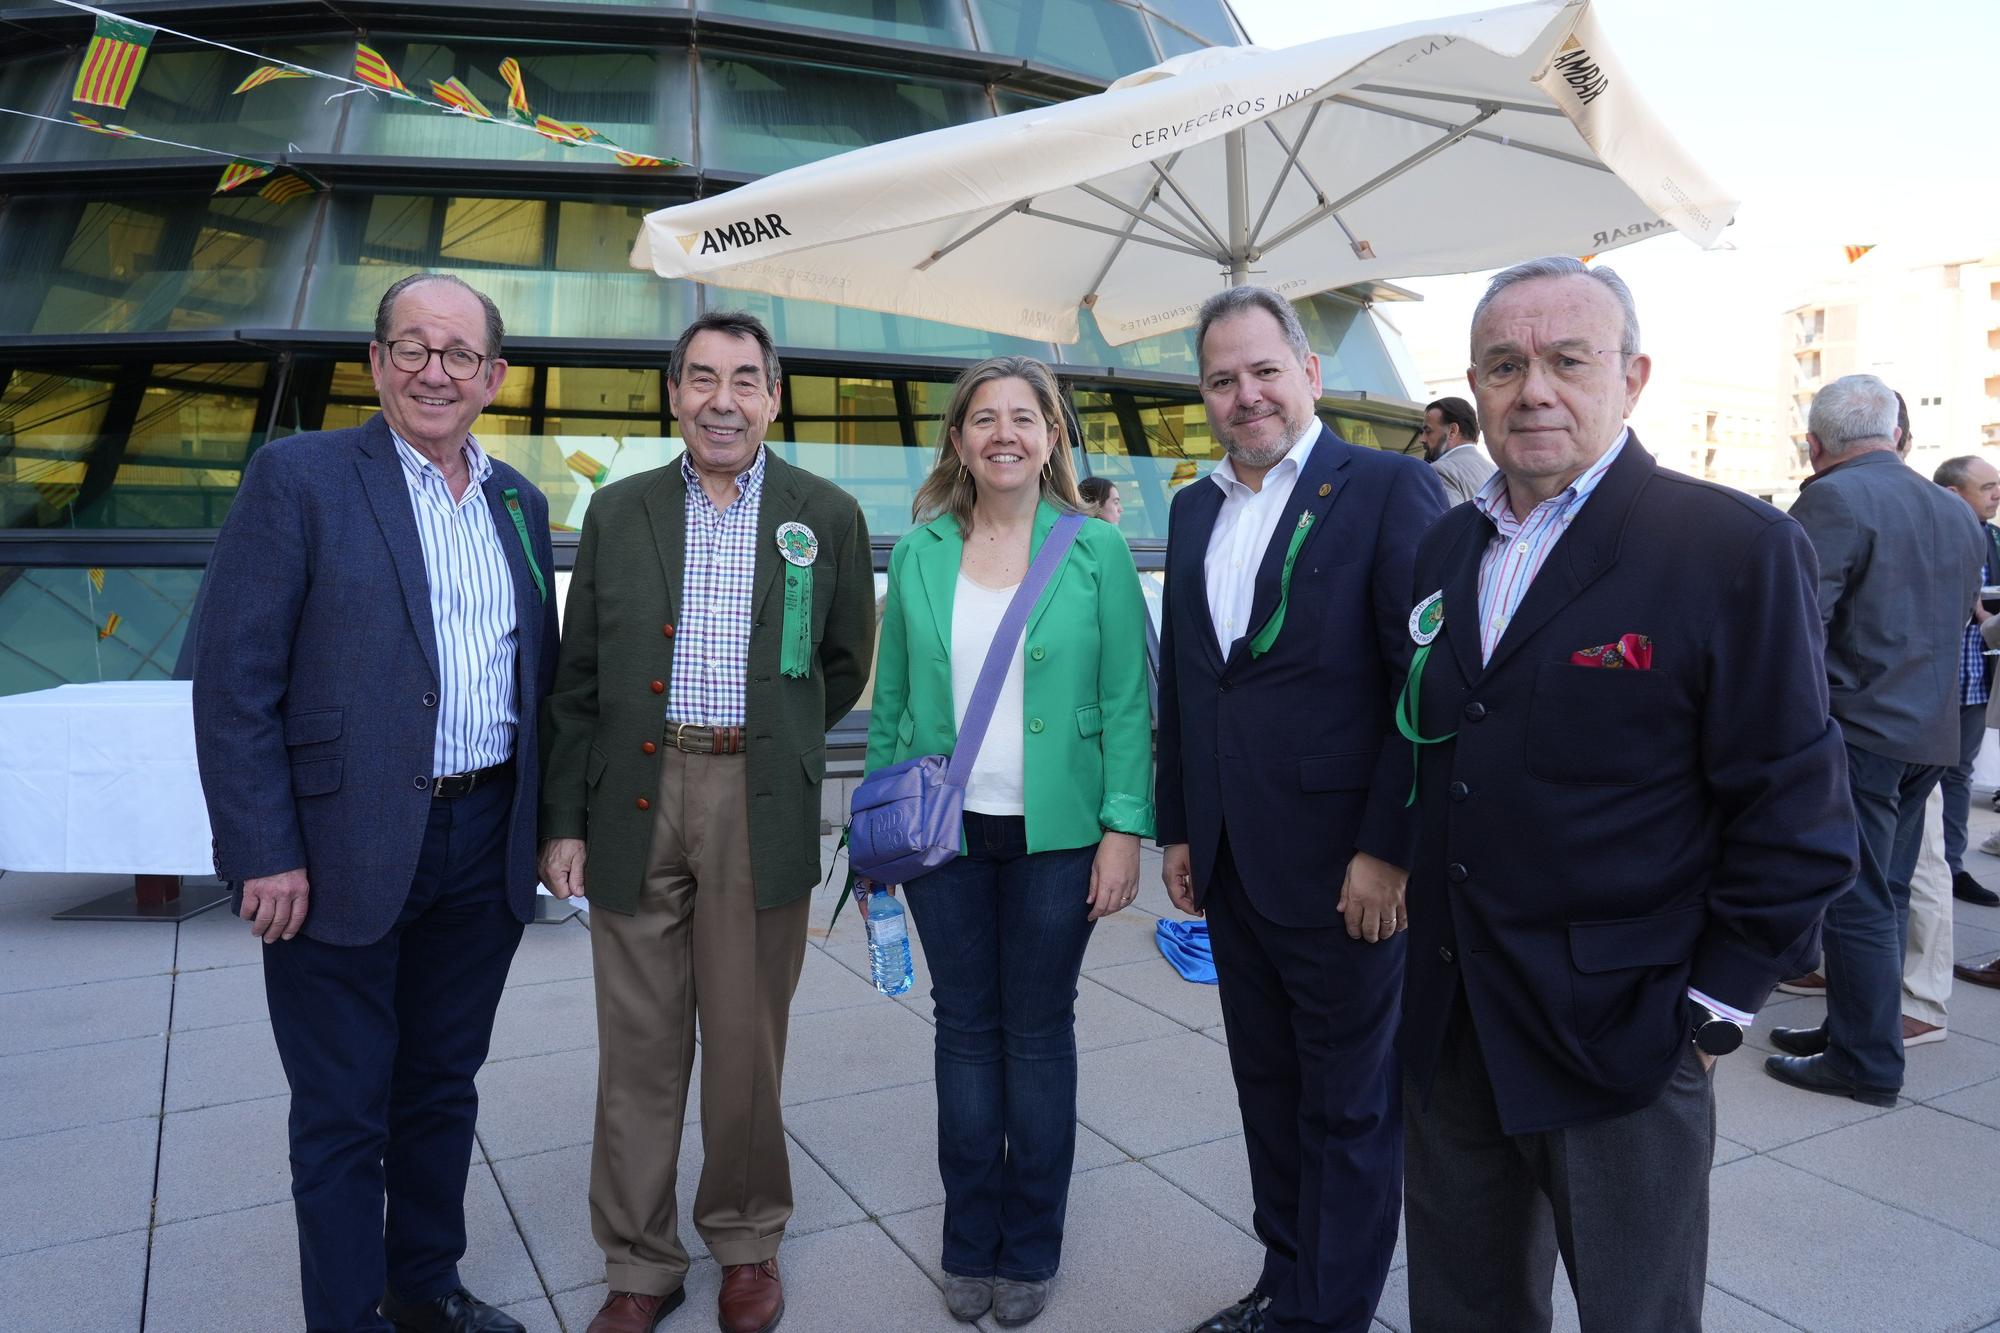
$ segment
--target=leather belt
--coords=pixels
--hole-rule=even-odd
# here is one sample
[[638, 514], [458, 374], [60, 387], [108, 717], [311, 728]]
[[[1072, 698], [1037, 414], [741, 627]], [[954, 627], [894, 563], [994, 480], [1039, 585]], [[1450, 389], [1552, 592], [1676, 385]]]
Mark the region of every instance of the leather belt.
[[681, 752], [693, 754], [728, 755], [744, 753], [745, 748], [744, 728], [737, 726], [701, 726], [690, 724], [668, 723], [665, 733], [666, 742]]
[[469, 794], [479, 787], [505, 776], [511, 776], [513, 769], [512, 760], [500, 764], [464, 773], [439, 776], [432, 781], [432, 795], [434, 799], [455, 799]]

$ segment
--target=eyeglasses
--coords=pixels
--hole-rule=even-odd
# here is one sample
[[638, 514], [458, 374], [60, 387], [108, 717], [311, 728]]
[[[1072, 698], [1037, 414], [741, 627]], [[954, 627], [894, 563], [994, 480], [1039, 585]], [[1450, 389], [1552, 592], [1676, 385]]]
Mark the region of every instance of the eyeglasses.
[[418, 373], [424, 370], [433, 355], [437, 355], [445, 372], [450, 378], [462, 381], [471, 379], [478, 374], [487, 358], [483, 355], [462, 347], [445, 349], [433, 348], [413, 340], [395, 340], [386, 345], [390, 361], [397, 368], [408, 373]]
[[1627, 356], [1623, 349], [1556, 348], [1535, 359], [1516, 352], [1497, 353], [1473, 368], [1475, 379], [1480, 388], [1494, 389], [1511, 385], [1527, 376], [1531, 360], [1538, 360], [1549, 377], [1567, 383], [1582, 383], [1591, 379], [1603, 363], [1596, 358], [1607, 355]]

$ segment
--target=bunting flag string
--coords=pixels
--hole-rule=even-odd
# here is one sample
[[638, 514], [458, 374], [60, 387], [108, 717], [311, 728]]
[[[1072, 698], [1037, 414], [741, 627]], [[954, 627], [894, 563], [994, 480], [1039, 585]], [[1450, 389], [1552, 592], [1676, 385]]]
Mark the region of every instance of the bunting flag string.
[[73, 89], [73, 101], [124, 110], [136, 85], [155, 30], [145, 25], [125, 20], [113, 15], [97, 12], [96, 25]]
[[284, 205], [300, 197], [317, 193], [317, 187], [302, 175], [291, 173], [276, 177], [261, 187], [258, 192], [261, 197], [275, 204]]
[[509, 113], [523, 122], [534, 123], [537, 119], [529, 106], [522, 72], [518, 61], [512, 57], [507, 57], [499, 64], [499, 74], [510, 90], [507, 105]]
[[1876, 247], [1872, 243], [1863, 245], [1848, 245], [1844, 247], [1847, 262], [1852, 265]]
[[[134, 137], [132, 131], [121, 126], [110, 125], [78, 112], [72, 112], [72, 120], [78, 126], [93, 132], [116, 138]], [[65, 123], [45, 117], [33, 117], [58, 124]], [[27, 114], [16, 112], [10, 112], [10, 114]]]
[[280, 66], [266, 64], [259, 67], [249, 75], [232, 91], [232, 95], [238, 95], [277, 80], [305, 78], [309, 76], [297, 70], [287, 69]]
[[[535, 116], [528, 106], [517, 60], [503, 61], [502, 75], [509, 85], [508, 116], [496, 117], [459, 78], [431, 82], [436, 103], [412, 94], [377, 49], [357, 40], [352, 76], [337, 74], [281, 60], [194, 34], [122, 17], [78, 0], [53, 0], [64, 7], [95, 16], [98, 28], [76, 86], [74, 101], [110, 98], [92, 104], [123, 108], [137, 82], [139, 70], [155, 33], [247, 57], [259, 64], [235, 91], [244, 92], [279, 78], [302, 77], [324, 79], [364, 91], [383, 92], [485, 123], [539, 134], [570, 146], [588, 147], [611, 154], [622, 166], [685, 166], [679, 159], [626, 150], [589, 128]], [[127, 132], [129, 136], [164, 143], [173, 142]], [[218, 150], [198, 149], [223, 156], [235, 156]], [[506, 66], [513, 66], [514, 78], [508, 78]]]
[[[284, 171], [257, 191], [262, 197], [281, 204], [301, 195], [315, 193], [325, 185], [295, 168], [241, 157], [226, 151], [140, 133], [123, 126], [107, 124], [79, 112], [73, 112], [67, 120], [0, 106], [0, 113], [60, 126], [85, 130], [110, 137], [138, 140], [230, 160], [213, 193], [220, 194], [239, 185]], [[248, 174], [238, 174], [240, 169], [247, 169]]]
[[228, 192], [247, 182], [271, 175], [275, 169], [275, 165], [251, 159], [233, 158], [225, 167], [212, 193], [221, 194]]

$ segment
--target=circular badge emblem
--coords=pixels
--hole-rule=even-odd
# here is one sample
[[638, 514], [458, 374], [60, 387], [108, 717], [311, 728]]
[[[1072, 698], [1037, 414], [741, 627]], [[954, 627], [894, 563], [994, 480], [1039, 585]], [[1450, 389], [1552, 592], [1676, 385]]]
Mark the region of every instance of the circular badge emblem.
[[1431, 644], [1443, 627], [1444, 613], [1441, 589], [1431, 594], [1415, 607], [1409, 617], [1409, 632], [1414, 642], [1421, 646]]
[[787, 522], [778, 528], [776, 534], [777, 545], [784, 559], [795, 566], [809, 566], [814, 562], [819, 550], [818, 539], [808, 526], [797, 522]]

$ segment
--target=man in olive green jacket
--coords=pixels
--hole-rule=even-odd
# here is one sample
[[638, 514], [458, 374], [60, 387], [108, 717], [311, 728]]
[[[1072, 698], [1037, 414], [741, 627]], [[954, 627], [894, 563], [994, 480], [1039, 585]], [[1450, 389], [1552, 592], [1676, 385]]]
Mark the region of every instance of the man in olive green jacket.
[[818, 835], [825, 732], [857, 701], [868, 676], [874, 628], [868, 533], [849, 495], [763, 449], [762, 434], [777, 412], [779, 368], [767, 331], [749, 315], [705, 314], [684, 334], [669, 363], [669, 397], [689, 450], [672, 464], [604, 488], [589, 506], [570, 586], [556, 681], [547, 709], [542, 797], [543, 881], [559, 896], [589, 892], [601, 1065], [590, 1197], [594, 1237], [606, 1255], [607, 1298], [589, 1333], [647, 1333], [680, 1302], [689, 1259], [676, 1230], [675, 1171], [700, 1011], [704, 1160], [693, 1223], [724, 1271], [719, 1321], [725, 1333], [768, 1333], [784, 1312], [776, 1255], [793, 1203], [779, 1099], [789, 1007], [802, 965], [809, 895], [820, 874]]

